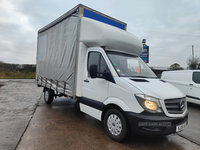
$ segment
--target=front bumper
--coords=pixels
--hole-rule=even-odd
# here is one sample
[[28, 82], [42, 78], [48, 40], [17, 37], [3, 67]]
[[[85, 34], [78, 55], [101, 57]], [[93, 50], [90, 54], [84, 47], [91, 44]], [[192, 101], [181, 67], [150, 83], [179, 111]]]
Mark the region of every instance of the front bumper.
[[177, 126], [185, 123], [188, 124], [188, 112], [186, 113], [184, 117], [175, 117], [177, 118], [167, 117], [164, 113], [158, 114], [160, 113], [150, 113], [145, 111], [139, 114], [138, 114], [131, 112], [126, 112], [126, 113], [130, 126], [131, 129], [134, 134], [139, 134], [145, 136], [157, 136], [166, 135], [177, 132], [176, 128]]

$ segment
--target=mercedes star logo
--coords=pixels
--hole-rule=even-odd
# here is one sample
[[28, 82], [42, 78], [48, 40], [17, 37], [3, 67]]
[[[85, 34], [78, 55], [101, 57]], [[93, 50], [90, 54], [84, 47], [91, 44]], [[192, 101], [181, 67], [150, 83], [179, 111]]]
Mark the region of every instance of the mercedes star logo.
[[185, 103], [184, 99], [180, 99], [182, 100], [179, 102], [179, 109], [182, 110], [183, 110]]

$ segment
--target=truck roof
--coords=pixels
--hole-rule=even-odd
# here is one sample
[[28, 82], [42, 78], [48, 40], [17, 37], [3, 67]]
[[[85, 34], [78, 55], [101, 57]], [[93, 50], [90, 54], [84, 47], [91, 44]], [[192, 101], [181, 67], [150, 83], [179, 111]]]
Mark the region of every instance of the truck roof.
[[79, 17], [85, 17], [100, 21], [101, 22], [115, 26], [124, 30], [126, 30], [127, 26], [127, 24], [123, 22], [111, 17], [107, 15], [90, 8], [84, 5], [80, 4], [78, 5], [67, 12], [55, 20], [39, 30], [38, 33], [38, 34], [43, 32], [47, 30], [57, 24], [61, 22], [72, 15], [73, 14], [78, 11], [79, 13]]

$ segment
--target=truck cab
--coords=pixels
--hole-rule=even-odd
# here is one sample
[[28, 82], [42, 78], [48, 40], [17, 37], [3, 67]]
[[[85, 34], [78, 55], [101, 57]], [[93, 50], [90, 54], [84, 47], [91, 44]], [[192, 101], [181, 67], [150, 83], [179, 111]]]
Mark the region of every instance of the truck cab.
[[122, 141], [125, 137], [130, 129], [133, 133], [149, 136], [164, 135], [179, 132], [185, 128], [187, 124], [187, 120], [188, 116], [186, 98], [184, 94], [171, 85], [162, 80], [158, 79], [152, 71], [143, 61], [139, 56], [125, 53], [114, 50], [101, 48], [102, 47], [92, 47], [87, 49], [86, 57], [84, 67], [82, 89], [82, 96], [79, 100], [80, 104], [80, 110], [94, 117], [99, 120], [104, 122], [105, 129], [109, 137], [116, 141]]

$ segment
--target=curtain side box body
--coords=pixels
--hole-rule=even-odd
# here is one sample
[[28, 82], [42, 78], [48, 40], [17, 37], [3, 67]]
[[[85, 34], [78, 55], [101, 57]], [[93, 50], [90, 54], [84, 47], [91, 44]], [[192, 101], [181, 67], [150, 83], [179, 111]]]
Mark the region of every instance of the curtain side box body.
[[77, 72], [78, 56], [81, 50], [79, 47], [80, 31], [80, 21], [82, 17], [84, 17], [99, 21], [116, 27], [123, 30], [126, 30], [126, 24], [122, 22], [94, 10], [83, 5], [79, 4], [79, 5], [69, 11], [54, 21], [49, 24], [38, 31], [37, 56], [36, 81], [38, 86], [41, 86], [49, 88], [59, 93], [75, 97], [76, 95], [76, 87], [78, 75]]

